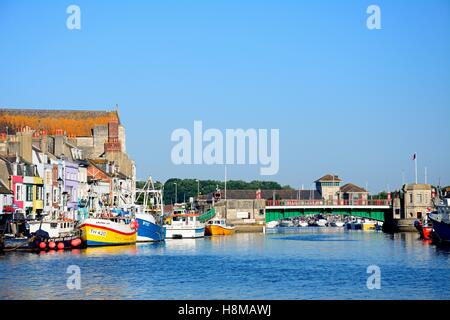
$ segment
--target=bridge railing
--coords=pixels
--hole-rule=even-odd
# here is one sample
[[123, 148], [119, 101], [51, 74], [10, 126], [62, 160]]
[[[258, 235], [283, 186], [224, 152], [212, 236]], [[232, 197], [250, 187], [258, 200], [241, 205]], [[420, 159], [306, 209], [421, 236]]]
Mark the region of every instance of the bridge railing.
[[382, 199], [360, 200], [297, 200], [287, 199], [285, 200], [270, 200], [266, 201], [266, 206], [391, 206], [391, 201], [386, 199]]

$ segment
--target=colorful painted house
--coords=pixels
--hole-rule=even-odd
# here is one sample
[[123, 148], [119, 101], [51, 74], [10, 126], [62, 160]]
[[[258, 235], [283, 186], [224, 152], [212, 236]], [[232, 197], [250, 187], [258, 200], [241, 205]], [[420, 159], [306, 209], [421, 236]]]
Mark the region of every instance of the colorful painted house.
[[43, 179], [38, 176], [36, 166], [21, 160], [17, 157], [14, 161], [8, 161], [7, 165], [8, 165], [10, 171], [11, 189], [13, 193], [13, 207], [23, 213], [28, 217], [33, 218], [43, 213], [44, 206], [43, 195], [43, 189], [44, 183]]

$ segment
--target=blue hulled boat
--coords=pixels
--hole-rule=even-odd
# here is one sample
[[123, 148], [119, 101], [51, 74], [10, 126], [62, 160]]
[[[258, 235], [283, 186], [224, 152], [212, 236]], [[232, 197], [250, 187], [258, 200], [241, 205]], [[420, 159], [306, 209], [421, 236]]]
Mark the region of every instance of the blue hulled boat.
[[138, 227], [137, 242], [158, 242], [165, 241], [166, 235], [163, 225], [164, 207], [162, 190], [156, 190], [152, 178], [149, 177], [143, 189], [142, 189], [137, 197], [136, 201], [142, 198], [143, 202], [143, 205], [138, 207], [134, 215], [139, 226]]
[[450, 216], [449, 218], [450, 210], [450, 199], [446, 198], [441, 203], [436, 205], [437, 211], [429, 214], [429, 217], [432, 222], [434, 233], [437, 239], [441, 242], [450, 243]]

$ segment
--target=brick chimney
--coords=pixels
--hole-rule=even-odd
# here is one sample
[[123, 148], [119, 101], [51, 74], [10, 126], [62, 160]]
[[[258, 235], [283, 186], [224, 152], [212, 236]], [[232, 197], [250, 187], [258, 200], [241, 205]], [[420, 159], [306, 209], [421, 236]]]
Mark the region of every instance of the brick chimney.
[[24, 127], [17, 133], [19, 145], [19, 156], [23, 158], [26, 161], [32, 163], [32, 138], [33, 132], [30, 127]]
[[42, 152], [47, 152], [48, 150], [48, 135], [46, 130], [41, 130], [40, 143], [40, 148]]
[[54, 144], [53, 148], [54, 150], [53, 154], [58, 157], [64, 154], [64, 145], [65, 141], [64, 130], [60, 129], [58, 129], [55, 131], [54, 140]]
[[104, 148], [105, 152], [120, 152], [121, 150], [121, 144], [119, 140], [119, 123], [117, 118], [111, 118], [108, 124], [108, 139], [106, 143], [105, 141]]

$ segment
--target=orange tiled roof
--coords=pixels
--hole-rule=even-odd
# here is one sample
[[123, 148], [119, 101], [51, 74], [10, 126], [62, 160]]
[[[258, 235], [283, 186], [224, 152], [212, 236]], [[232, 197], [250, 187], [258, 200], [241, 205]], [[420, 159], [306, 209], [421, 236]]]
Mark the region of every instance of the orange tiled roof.
[[112, 120], [120, 122], [117, 111], [95, 111], [73, 110], [49, 110], [27, 109], [0, 109], [0, 132], [6, 132], [6, 126], [10, 134], [15, 132], [26, 126], [36, 130], [45, 130], [51, 134], [60, 129], [64, 130], [69, 136], [92, 136], [92, 129], [97, 125], [106, 125]]

